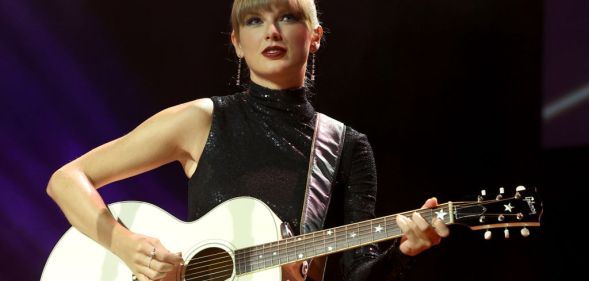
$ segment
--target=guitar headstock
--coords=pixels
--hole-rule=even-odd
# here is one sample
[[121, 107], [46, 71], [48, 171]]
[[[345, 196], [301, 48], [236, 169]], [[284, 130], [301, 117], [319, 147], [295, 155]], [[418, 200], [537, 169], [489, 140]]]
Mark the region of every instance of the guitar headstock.
[[520, 234], [525, 237], [530, 235], [529, 227], [539, 227], [542, 214], [542, 202], [535, 191], [528, 190], [522, 186], [518, 186], [512, 194], [506, 194], [504, 189], [500, 187], [499, 194], [493, 198], [486, 199], [487, 195], [484, 189], [475, 201], [461, 202], [453, 202], [454, 219], [454, 223], [465, 225], [474, 230], [486, 230], [484, 237], [488, 240], [492, 238], [490, 229], [497, 228], [504, 228], [504, 237], [509, 239], [510, 233], [509, 228], [520, 228]]

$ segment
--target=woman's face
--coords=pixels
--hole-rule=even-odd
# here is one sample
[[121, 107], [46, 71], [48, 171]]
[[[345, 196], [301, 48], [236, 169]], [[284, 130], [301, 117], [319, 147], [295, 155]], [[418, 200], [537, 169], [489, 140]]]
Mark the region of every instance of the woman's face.
[[317, 27], [314, 31], [309, 29], [304, 19], [293, 9], [287, 4], [273, 4], [269, 10], [263, 9], [246, 15], [244, 24], [240, 26], [239, 37], [233, 31], [231, 38], [239, 57], [244, 57], [250, 69], [250, 76], [252, 81], [263, 86], [276, 89], [299, 87], [303, 85], [306, 68], [306, 64], [309, 52], [314, 52], [318, 49], [322, 31], [321, 27]]

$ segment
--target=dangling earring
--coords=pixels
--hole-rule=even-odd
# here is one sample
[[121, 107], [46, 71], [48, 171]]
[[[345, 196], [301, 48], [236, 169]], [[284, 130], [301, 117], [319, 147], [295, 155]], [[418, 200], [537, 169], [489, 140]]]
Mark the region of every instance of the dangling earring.
[[242, 59], [241, 57], [238, 57], [238, 67], [236, 81], [236, 85], [239, 86], [241, 85], [240, 79], [241, 75], [241, 71]]
[[311, 69], [311, 73], [310, 77], [311, 81], [315, 81], [315, 60], [316, 56], [315, 53], [312, 53]]

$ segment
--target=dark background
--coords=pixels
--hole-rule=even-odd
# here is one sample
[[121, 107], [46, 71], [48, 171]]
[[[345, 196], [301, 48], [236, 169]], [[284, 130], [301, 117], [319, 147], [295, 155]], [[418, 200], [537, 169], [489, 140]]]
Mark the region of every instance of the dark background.
[[[511, 240], [504, 240], [499, 229], [491, 241], [484, 241], [482, 232], [474, 232], [460, 226], [452, 226], [452, 235], [439, 246], [419, 256], [410, 277], [414, 280], [558, 280], [570, 274], [583, 274], [580, 253], [584, 243], [581, 217], [588, 179], [582, 169], [589, 156], [589, 139], [586, 126], [589, 115], [589, 105], [581, 103], [549, 119], [543, 113], [548, 105], [589, 85], [589, 4], [583, 0], [392, 0], [350, 1], [322, 0], [318, 2], [327, 36], [318, 55], [314, 104], [318, 110], [343, 121], [367, 135], [373, 145], [379, 173], [378, 216], [418, 208], [427, 197], [437, 196], [440, 202], [475, 199], [481, 188], [494, 195], [501, 186], [511, 193], [516, 186], [538, 187], [544, 199], [543, 225], [524, 240], [514, 228]], [[231, 1], [72, 1], [0, 0], [0, 145], [0, 222], [0, 280], [38, 280], [50, 251], [69, 225], [58, 208], [45, 193], [46, 184], [52, 172], [90, 149], [128, 132], [149, 116], [169, 106], [199, 98], [236, 92], [232, 82], [237, 68], [228, 38]], [[186, 180], [178, 164], [171, 164], [149, 173], [100, 189], [106, 201], [140, 200], [154, 203], [180, 218], [186, 218]]]

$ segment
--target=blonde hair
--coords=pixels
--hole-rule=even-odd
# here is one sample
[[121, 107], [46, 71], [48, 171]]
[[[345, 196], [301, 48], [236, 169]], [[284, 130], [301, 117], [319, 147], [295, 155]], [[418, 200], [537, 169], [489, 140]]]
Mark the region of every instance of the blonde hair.
[[231, 15], [231, 24], [234, 31], [239, 36], [239, 27], [244, 24], [245, 18], [251, 12], [261, 9], [270, 9], [271, 5], [277, 3], [286, 3], [296, 11], [300, 12], [309, 29], [313, 29], [320, 25], [316, 6], [314, 0], [234, 0]]

